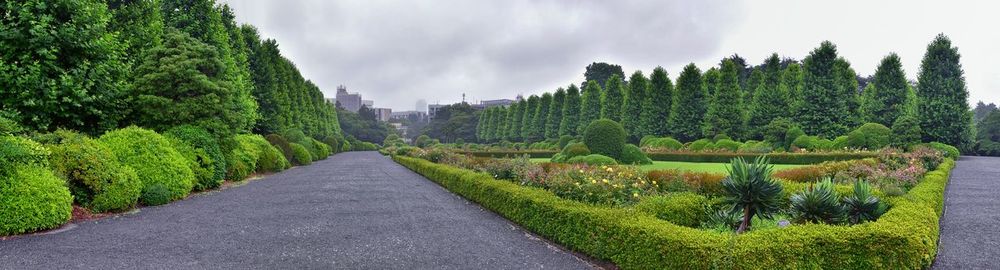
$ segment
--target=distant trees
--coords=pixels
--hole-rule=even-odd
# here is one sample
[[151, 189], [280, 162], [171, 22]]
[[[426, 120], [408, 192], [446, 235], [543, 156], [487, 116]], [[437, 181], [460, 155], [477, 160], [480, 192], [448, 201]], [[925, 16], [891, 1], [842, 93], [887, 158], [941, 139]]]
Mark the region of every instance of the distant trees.
[[600, 105], [600, 118], [610, 119], [617, 122], [621, 122], [621, 116], [624, 99], [623, 95], [625, 90], [623, 84], [622, 78], [615, 74], [608, 79], [608, 80], [602, 93]]
[[750, 103], [747, 108], [748, 112], [747, 131], [751, 132], [748, 137], [749, 138], [758, 140], [763, 139], [762, 128], [775, 119], [782, 117], [789, 117], [791, 109], [788, 87], [782, 87], [782, 73], [779, 56], [775, 53], [766, 59], [761, 73], [762, 81], [757, 87]]
[[677, 89], [670, 115], [669, 126], [672, 131], [672, 135], [677, 139], [683, 141], [691, 141], [702, 137], [702, 122], [708, 109], [707, 106], [707, 100], [708, 94], [703, 84], [700, 70], [693, 63], [686, 65], [677, 80]]
[[641, 71], [636, 71], [630, 76], [628, 84], [627, 91], [624, 97], [621, 122], [626, 132], [626, 137], [629, 142], [637, 143], [645, 133], [642, 123], [643, 105], [647, 100], [647, 93], [649, 89], [648, 81]]
[[670, 134], [670, 129], [667, 123], [669, 119], [671, 107], [674, 103], [674, 87], [665, 69], [658, 67], [651, 73], [647, 96], [642, 105], [641, 119], [642, 135], [666, 136]]
[[552, 95], [552, 99], [549, 105], [547, 117], [545, 123], [545, 138], [551, 139], [554, 138], [558, 138], [563, 115], [563, 109], [565, 105], [566, 92], [563, 88], [560, 88]]
[[727, 135], [731, 137], [741, 137], [744, 130], [743, 94], [739, 84], [739, 71], [735, 63], [728, 59], [723, 62], [719, 75], [718, 86], [707, 111], [703, 124], [702, 131], [704, 137], [711, 137], [717, 135]]
[[850, 130], [851, 126], [848, 120], [852, 112], [847, 101], [850, 97], [844, 95], [843, 86], [839, 84], [841, 75], [839, 70], [844, 68], [843, 63], [839, 63], [835, 45], [828, 41], [824, 41], [819, 48], [814, 49], [804, 60], [804, 74], [802, 96], [802, 101], [799, 105], [797, 116], [798, 120], [806, 134], [813, 134], [828, 138], [839, 136]]
[[536, 95], [531, 95], [527, 100], [523, 109], [524, 111], [522, 121], [521, 136], [522, 140], [529, 142], [537, 141], [541, 138], [538, 128], [535, 116], [539, 112], [538, 107], [539, 109], [540, 98]]
[[580, 126], [579, 121], [581, 117], [581, 99], [579, 90], [575, 85], [571, 84], [566, 91], [566, 95], [562, 109], [562, 120], [559, 127], [559, 136], [570, 135], [576, 135], [577, 126]]
[[601, 86], [598, 85], [597, 81], [592, 80], [587, 82], [586, 87], [583, 89], [582, 98], [581, 110], [577, 128], [577, 134], [582, 134], [582, 132], [590, 122], [601, 118], [602, 92]]
[[878, 123], [887, 126], [891, 126], [897, 118], [903, 115], [906, 111], [906, 109], [909, 86], [905, 76], [900, 58], [894, 52], [883, 58], [876, 71], [872, 81], [862, 94], [867, 98], [862, 98], [862, 114], [865, 118], [866, 122]]
[[971, 128], [972, 117], [968, 103], [968, 94], [957, 48], [953, 47], [949, 38], [943, 35], [938, 35], [928, 46], [920, 67], [917, 91], [919, 98], [920, 127], [923, 132], [923, 140], [940, 142], [952, 145], [963, 145], [971, 142]]
[[585, 85], [590, 81], [596, 81], [599, 86], [605, 86], [607, 82], [613, 75], [617, 75], [619, 79], [624, 78], [625, 76], [621, 66], [600, 62], [594, 62], [586, 67], [584, 75], [586, 81], [580, 86], [585, 88]]

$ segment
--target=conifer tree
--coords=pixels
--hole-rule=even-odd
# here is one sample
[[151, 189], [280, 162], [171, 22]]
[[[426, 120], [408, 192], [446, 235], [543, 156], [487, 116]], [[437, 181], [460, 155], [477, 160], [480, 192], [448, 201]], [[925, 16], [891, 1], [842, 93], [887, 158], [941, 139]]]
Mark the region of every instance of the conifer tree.
[[566, 90], [560, 87], [552, 96], [552, 100], [549, 106], [546, 120], [545, 137], [550, 139], [559, 137], [559, 130], [562, 120], [562, 115], [563, 107], [565, 104]]
[[501, 140], [514, 141], [514, 136], [512, 132], [513, 128], [513, 123], [518, 110], [518, 106], [519, 102], [514, 102], [508, 106], [507, 111], [501, 128], [501, 132], [503, 133]]
[[552, 102], [552, 93], [545, 92], [539, 99], [533, 118], [534, 127], [532, 137], [536, 140], [540, 140], [545, 139], [545, 134], [547, 123], [549, 108]]
[[670, 115], [669, 126], [675, 139], [683, 141], [692, 141], [701, 137], [702, 133], [702, 125], [707, 109], [707, 95], [706, 88], [703, 83], [701, 71], [692, 62], [684, 68], [677, 80], [677, 87]]
[[902, 67], [901, 61], [898, 55], [892, 53], [883, 58], [874, 75], [873, 80], [869, 85], [872, 86], [870, 97], [866, 99], [865, 110], [864, 115], [868, 116], [867, 122], [872, 122], [881, 124], [887, 126], [892, 126], [896, 119], [904, 113], [907, 102], [908, 88], [909, 85]]
[[742, 89], [739, 84], [739, 71], [736, 65], [732, 61], [727, 59], [723, 63], [722, 67], [719, 73], [719, 84], [712, 102], [709, 106], [704, 122], [704, 125], [702, 130], [705, 137], [710, 137], [722, 134], [737, 138], [742, 136], [744, 120]]
[[650, 75], [650, 85], [646, 97], [643, 102], [643, 107], [641, 115], [642, 134], [661, 137], [670, 135], [670, 128], [667, 124], [669, 118], [674, 96], [674, 87], [666, 71], [661, 67], [656, 67]]
[[615, 74], [610, 77], [602, 94], [601, 99], [601, 104], [600, 117], [612, 120], [617, 122], [621, 122], [621, 115], [623, 103], [624, 88], [622, 78]]
[[851, 111], [847, 99], [838, 83], [838, 67], [838, 62], [836, 46], [828, 41], [824, 41], [820, 46], [812, 51], [804, 60], [803, 71], [804, 69], [802, 96], [797, 115], [799, 123], [807, 134], [830, 138], [834, 138], [847, 132], [850, 128], [844, 120]]
[[562, 107], [562, 120], [559, 127], [559, 136], [570, 135], [577, 135], [576, 131], [578, 126], [581, 112], [581, 99], [579, 91], [576, 85], [572, 84], [566, 89], [566, 96], [564, 100], [564, 104]]
[[802, 90], [803, 74], [800, 63], [791, 63], [782, 71], [780, 87], [781, 91], [788, 94], [789, 115], [790, 115], [798, 111], [799, 104], [802, 100]]
[[504, 125], [506, 117], [507, 112], [506, 108], [502, 107], [496, 107], [491, 124], [491, 128], [489, 134], [491, 141], [499, 141], [503, 139], [502, 133], [502, 129]]
[[582, 134], [584, 129], [593, 121], [601, 118], [601, 101], [602, 91], [601, 86], [598, 85], [596, 81], [591, 80], [587, 82], [587, 86], [583, 89], [581, 101], [582, 102], [580, 116], [578, 122], [577, 130], [576, 134]]
[[508, 136], [509, 140], [514, 141], [521, 141], [523, 137], [521, 135], [522, 125], [522, 121], [524, 117], [524, 112], [527, 105], [527, 101], [523, 99], [512, 105], [512, 118], [510, 121], [510, 126], [508, 130]]
[[923, 140], [929, 142], [934, 141], [956, 146], [962, 146], [971, 142], [972, 133], [968, 130], [971, 119], [970, 108], [967, 101], [968, 97], [963, 70], [960, 61], [960, 55], [947, 36], [939, 34], [928, 46], [919, 70], [917, 92], [919, 99], [920, 127], [923, 133]]
[[536, 125], [535, 120], [535, 113], [537, 112], [540, 98], [536, 95], [531, 95], [524, 104], [525, 106], [521, 109], [525, 110], [522, 116], [520, 134], [522, 141], [527, 142], [533, 142], [539, 139], [535, 136], [538, 134]]
[[765, 63], [761, 70], [761, 82], [758, 86], [755, 94], [752, 99], [752, 103], [748, 106], [749, 114], [747, 128], [751, 133], [749, 138], [757, 140], [763, 139], [761, 129], [775, 119], [781, 117], [788, 117], [790, 108], [786, 89], [780, 86], [782, 80], [781, 75], [780, 59], [776, 53], [765, 60]]
[[744, 98], [743, 102], [747, 105], [751, 104], [754, 96], [759, 87], [764, 81], [764, 73], [762, 69], [764, 66], [757, 68], [753, 68], [743, 88]]
[[480, 141], [484, 141], [487, 139], [486, 134], [486, 130], [489, 123], [488, 119], [489, 108], [480, 112], [478, 116], [478, 119], [476, 127], [476, 136]]
[[648, 80], [641, 71], [636, 71], [631, 76], [628, 83], [627, 91], [624, 98], [621, 122], [626, 132], [626, 137], [628, 141], [637, 143], [644, 134], [642, 123], [642, 115], [643, 103], [647, 98], [647, 94], [649, 86]]
[[702, 77], [704, 82], [704, 86], [706, 91], [706, 105], [714, 102], [713, 100], [718, 87], [719, 86], [720, 76], [718, 67], [712, 67], [705, 72]]
[[842, 113], [838, 114], [838, 121], [848, 128], [848, 131], [863, 124], [861, 114], [859, 113], [860, 105], [860, 91], [856, 73], [851, 67], [849, 62], [842, 57], [838, 57], [835, 63], [835, 83], [836, 89], [846, 104], [847, 109], [846, 113]]

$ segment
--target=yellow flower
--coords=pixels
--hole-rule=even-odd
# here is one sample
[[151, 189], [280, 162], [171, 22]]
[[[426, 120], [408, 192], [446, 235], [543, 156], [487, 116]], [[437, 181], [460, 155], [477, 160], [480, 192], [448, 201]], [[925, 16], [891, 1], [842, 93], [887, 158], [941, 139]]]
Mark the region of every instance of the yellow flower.
[[602, 179], [603, 184], [604, 183], [608, 183], [609, 181], [606, 179]]
[[597, 183], [596, 180], [592, 180], [594, 179], [591, 180], [592, 184], [596, 184]]
[[609, 167], [608, 167], [605, 169], [609, 172], [613, 172], [613, 168]]
[[655, 185], [657, 184], [657, 181], [653, 180], [655, 181], [652, 181], [652, 184]]
[[638, 197], [638, 194], [637, 193], [633, 193], [633, 197]]

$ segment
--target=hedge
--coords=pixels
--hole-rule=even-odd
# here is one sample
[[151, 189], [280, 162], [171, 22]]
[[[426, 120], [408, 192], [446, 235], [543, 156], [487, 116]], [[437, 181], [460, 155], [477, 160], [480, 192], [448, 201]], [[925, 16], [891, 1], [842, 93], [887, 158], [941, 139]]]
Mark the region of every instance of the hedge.
[[36, 165], [18, 165], [12, 168], [7, 168], [9, 173], [0, 174], [0, 236], [18, 234], [59, 227], [71, 218], [73, 198], [61, 179], [54, 175], [50, 169]]
[[52, 152], [49, 158], [52, 168], [57, 175], [66, 180], [66, 185], [70, 190], [77, 204], [84, 206], [95, 212], [101, 212], [123, 210], [133, 207], [136, 203], [142, 190], [142, 185], [135, 171], [130, 167], [121, 164], [116, 156], [103, 144], [82, 134], [60, 131], [56, 133], [66, 134], [66, 138], [56, 144], [48, 145]]
[[313, 158], [307, 149], [303, 145], [296, 143], [290, 143], [290, 147], [293, 153], [294, 160], [293, 160], [295, 164], [300, 165], [307, 165], [312, 164]]
[[764, 154], [760, 153], [743, 153], [721, 152], [648, 152], [647, 155], [654, 161], [704, 162], [719, 163], [728, 163], [732, 158], [742, 157], [747, 160], [751, 160], [761, 155], [767, 155], [772, 164], [813, 164], [828, 161], [838, 161], [860, 159], [877, 157], [878, 154], [874, 152], [835, 152], [825, 153], [821, 152], [815, 153], [768, 153]]
[[505, 158], [512, 158], [521, 157], [527, 155], [531, 158], [551, 158], [560, 151], [547, 150], [531, 151], [506, 151], [458, 151], [457, 153], [465, 155], [471, 155], [477, 157]]
[[208, 165], [211, 172], [211, 177], [200, 177], [195, 184], [194, 190], [202, 190], [215, 188], [221, 185], [226, 175], [226, 159], [218, 140], [211, 133], [200, 127], [189, 125], [182, 125], [167, 130], [164, 135], [174, 137], [186, 142], [198, 152], [203, 152], [211, 160], [207, 161], [205, 160], [195, 161], [201, 166]]
[[935, 257], [944, 188], [955, 162], [949, 159], [937, 170], [927, 174], [924, 180], [906, 195], [889, 199], [892, 208], [877, 221], [853, 226], [839, 226], [816, 224], [757, 230], [739, 235], [687, 228], [624, 209], [595, 206], [560, 198], [543, 189], [523, 186], [508, 181], [496, 180], [488, 175], [414, 158], [395, 156], [394, 160], [450, 190], [485, 207], [534, 232], [574, 250], [601, 260], [609, 261], [624, 269], [793, 269], [812, 268], [835, 269], [904, 269], [927, 268]]
[[164, 136], [152, 131], [133, 126], [106, 133], [100, 137], [99, 141], [105, 144], [115, 155], [121, 163], [134, 169], [143, 185], [143, 194], [139, 200], [148, 205], [155, 205], [145, 199], [148, 192], [157, 185], [161, 185], [169, 191], [169, 200], [181, 199], [187, 196], [192, 189], [195, 177], [189, 166], [186, 159], [172, 147], [170, 143]]

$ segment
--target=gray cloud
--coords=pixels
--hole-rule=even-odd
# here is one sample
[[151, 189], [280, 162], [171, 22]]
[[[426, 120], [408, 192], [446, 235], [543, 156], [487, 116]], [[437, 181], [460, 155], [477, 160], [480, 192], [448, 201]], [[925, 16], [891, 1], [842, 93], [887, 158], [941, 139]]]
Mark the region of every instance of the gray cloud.
[[235, 9], [239, 21], [256, 25], [264, 36], [277, 39], [284, 54], [295, 62], [304, 75], [315, 82], [330, 96], [340, 83], [376, 102], [376, 106], [404, 110], [412, 109], [417, 98], [446, 103], [456, 102], [464, 92], [472, 99], [506, 98], [521, 93], [529, 94], [538, 93], [581, 81], [584, 66], [595, 61], [606, 61], [623, 65], [626, 69], [676, 66], [707, 57], [716, 57], [716, 50], [729, 29], [742, 19], [733, 11], [740, 10], [740, 4], [721, 1], [437, 1], [342, 1], [308, 0], [267, 1], [255, 0], [224, 0]]

